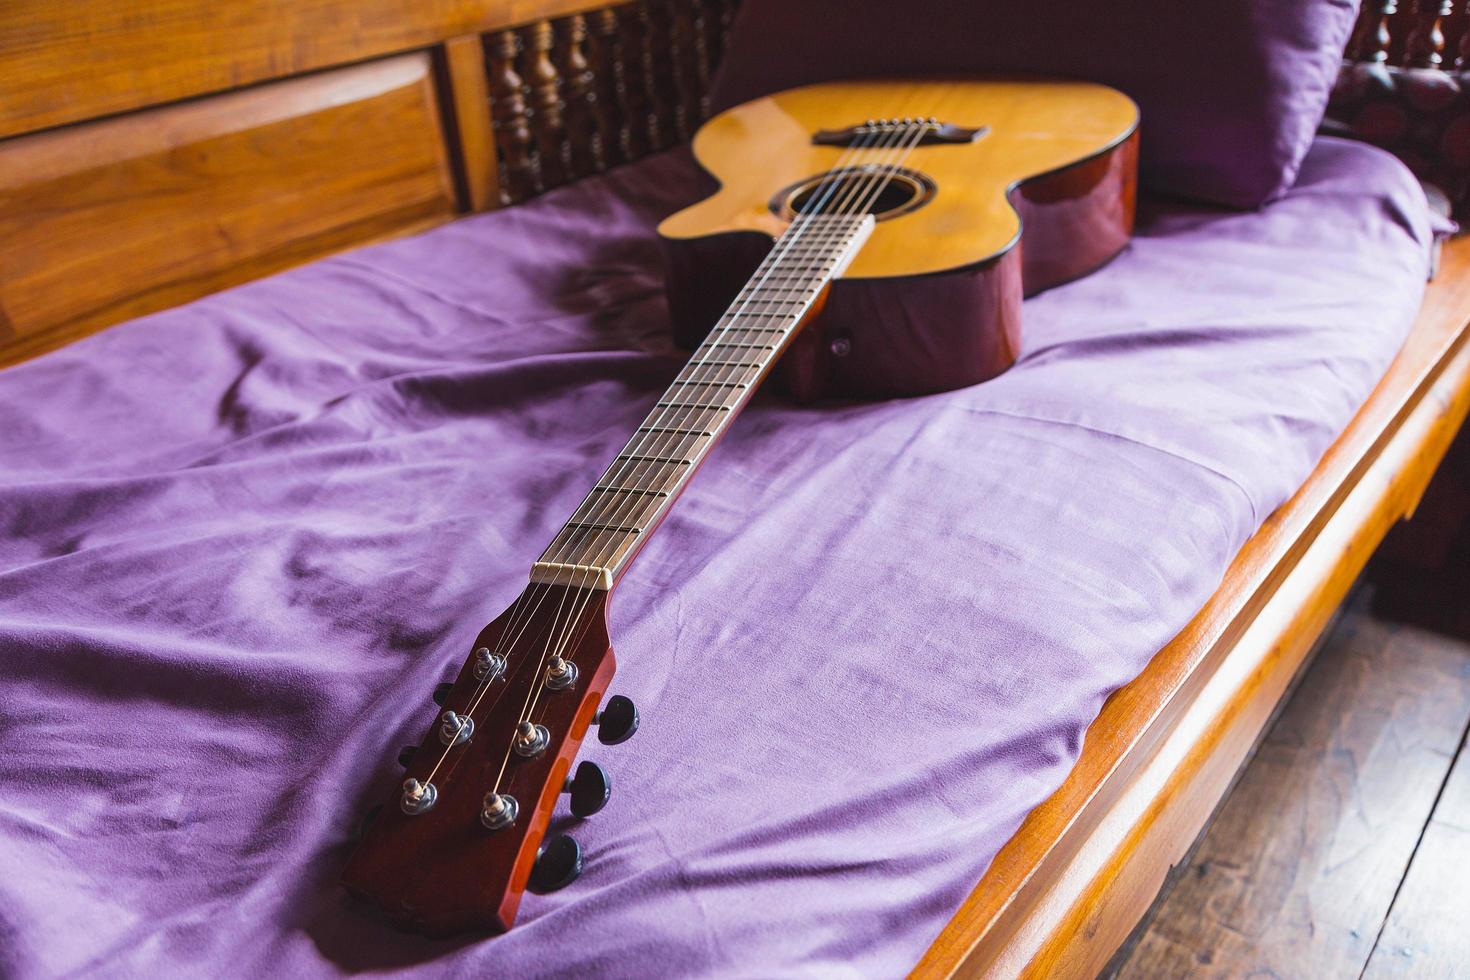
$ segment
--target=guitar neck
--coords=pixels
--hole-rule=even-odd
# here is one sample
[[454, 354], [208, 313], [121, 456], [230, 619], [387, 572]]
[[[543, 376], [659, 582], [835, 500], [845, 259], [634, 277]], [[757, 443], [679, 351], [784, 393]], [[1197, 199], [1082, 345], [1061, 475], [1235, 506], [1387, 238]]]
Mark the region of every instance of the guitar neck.
[[609, 590], [711, 450], [791, 342], [831, 280], [839, 276], [872, 231], [875, 220], [867, 214], [853, 216], [821, 215], [798, 218], [782, 236], [617, 456], [532, 567], [531, 582]]

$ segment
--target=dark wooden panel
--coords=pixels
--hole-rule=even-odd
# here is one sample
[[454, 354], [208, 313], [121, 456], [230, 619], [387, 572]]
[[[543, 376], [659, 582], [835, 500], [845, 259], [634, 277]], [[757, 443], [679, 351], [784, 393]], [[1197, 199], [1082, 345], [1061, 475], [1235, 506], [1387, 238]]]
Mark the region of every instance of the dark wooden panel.
[[222, 3], [191, 0], [8, 0], [0, 5], [0, 137], [45, 128], [437, 44], [449, 38], [509, 26], [599, 6], [596, 0], [231, 0]]
[[[1441, 798], [1427, 827], [1368, 965], [1365, 980], [1386, 980], [1390, 978], [1422, 978], [1426, 980], [1462, 978], [1470, 974], [1470, 889], [1465, 878], [1470, 871], [1470, 751], [1463, 745]], [[1464, 663], [1470, 669], [1470, 647], [1466, 648]]]
[[[1211, 825], [1118, 976], [1126, 979], [1166, 976], [1356, 976], [1365, 968], [1470, 716], [1470, 645], [1419, 629], [1393, 627], [1356, 610], [1345, 615]], [[1416, 904], [1404, 908], [1405, 946], [1416, 926], [1433, 931], [1433, 923]], [[1430, 871], [1421, 875], [1425, 894], [1439, 890]], [[1449, 847], [1455, 840], [1448, 828], [1442, 838]]]
[[0, 363], [12, 362], [128, 317], [164, 308], [352, 244], [432, 224], [453, 215], [455, 205], [428, 54], [413, 54], [162, 108], [0, 142]]

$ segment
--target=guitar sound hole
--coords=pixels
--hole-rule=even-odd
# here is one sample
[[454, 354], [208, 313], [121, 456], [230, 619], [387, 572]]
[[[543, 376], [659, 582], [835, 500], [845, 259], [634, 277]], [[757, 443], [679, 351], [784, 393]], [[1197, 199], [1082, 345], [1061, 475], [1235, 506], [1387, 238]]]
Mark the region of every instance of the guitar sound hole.
[[932, 198], [936, 188], [934, 182], [925, 174], [905, 169], [878, 172], [870, 168], [848, 168], [834, 173], [817, 174], [783, 188], [770, 201], [771, 211], [789, 221], [799, 214], [818, 213], [873, 213], [879, 222], [911, 212], [922, 206]]

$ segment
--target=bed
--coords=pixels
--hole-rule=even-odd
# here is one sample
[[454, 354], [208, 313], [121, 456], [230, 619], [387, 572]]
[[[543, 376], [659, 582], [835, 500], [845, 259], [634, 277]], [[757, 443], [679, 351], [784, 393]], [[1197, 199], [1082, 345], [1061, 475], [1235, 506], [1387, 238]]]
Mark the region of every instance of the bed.
[[[692, 164], [676, 144], [695, 118], [728, 9], [658, 4], [576, 14], [568, 3], [534, 22], [516, 5], [422, 10], [332, 33], [269, 58], [282, 11], [240, 21], [228, 47], [143, 78], [104, 70], [134, 49], [133, 25], [92, 12], [102, 49], [88, 78], [60, 62], [47, 88], [73, 99], [15, 99], [0, 152], [29, 194], [8, 197], [6, 310], [12, 360], [58, 348], [1, 373], [0, 629], [5, 651], [2, 840], [7, 973], [132, 972], [186, 965], [201, 972], [786, 973], [1090, 974], [1107, 960], [1200, 827], [1373, 545], [1412, 505], [1467, 409], [1467, 253], [1452, 242], [1426, 295], [1435, 227], [1416, 181], [1386, 152], [1324, 136], [1286, 199], [1248, 215], [1151, 200], [1131, 250], [1101, 274], [1031, 300], [1023, 362], [995, 384], [926, 399], [804, 408], [769, 396], [751, 411], [618, 594], [619, 688], [645, 709], [638, 740], [598, 754], [617, 786], [609, 809], [576, 827], [590, 865], [575, 887], [529, 901], [514, 932], [493, 940], [430, 941], [393, 933], [333, 886], [360, 815], [394, 780], [394, 758], [463, 645], [520, 587], [522, 571], [680, 362], [667, 336], [653, 223], [696, 192]], [[100, 121], [79, 121], [275, 75], [300, 77]], [[884, 560], [877, 533], [898, 527], [925, 557]], [[385, 236], [392, 239], [222, 292], [217, 288]], [[6, 15], [38, 37], [62, 15], [24, 7]], [[99, 175], [122, 173], [167, 192], [123, 197]], [[204, 299], [95, 334], [100, 325], [207, 294]], [[579, 107], [606, 71], [623, 80]], [[76, 238], [108, 217], [109, 239]], [[201, 37], [214, 13], [189, 7]]]

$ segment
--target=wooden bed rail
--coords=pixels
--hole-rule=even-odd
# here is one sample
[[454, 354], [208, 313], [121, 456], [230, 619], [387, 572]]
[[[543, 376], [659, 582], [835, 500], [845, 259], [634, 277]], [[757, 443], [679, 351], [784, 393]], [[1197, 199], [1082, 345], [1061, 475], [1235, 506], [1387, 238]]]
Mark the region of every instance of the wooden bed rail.
[[1348, 45], [1328, 111], [1330, 123], [1351, 135], [1389, 150], [1404, 160], [1419, 177], [1444, 192], [1458, 218], [1470, 219], [1470, 3], [1465, 0], [1365, 0]]
[[0, 367], [52, 349], [116, 322], [165, 308], [348, 247], [423, 229], [461, 214], [514, 204], [555, 187], [687, 140], [708, 112], [708, 91], [738, 0], [637, 0], [613, 4], [582, 0], [250, 0], [222, 4], [199, 0], [92, 0], [63, 4], [43, 0], [0, 3]]

